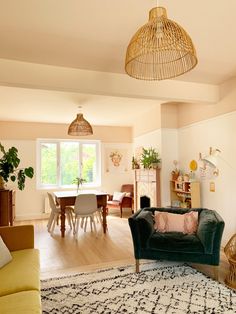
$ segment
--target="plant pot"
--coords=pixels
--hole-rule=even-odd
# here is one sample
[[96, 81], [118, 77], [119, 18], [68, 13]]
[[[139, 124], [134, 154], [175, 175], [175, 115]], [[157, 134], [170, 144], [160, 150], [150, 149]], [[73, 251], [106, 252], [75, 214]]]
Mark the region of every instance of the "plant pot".
[[156, 169], [158, 169], [158, 163], [152, 163], [151, 166], [151, 168]]
[[189, 181], [189, 175], [185, 174], [184, 177], [184, 181], [187, 182]]
[[179, 176], [179, 172], [173, 172], [171, 173], [172, 177], [172, 180], [175, 181], [177, 180]]

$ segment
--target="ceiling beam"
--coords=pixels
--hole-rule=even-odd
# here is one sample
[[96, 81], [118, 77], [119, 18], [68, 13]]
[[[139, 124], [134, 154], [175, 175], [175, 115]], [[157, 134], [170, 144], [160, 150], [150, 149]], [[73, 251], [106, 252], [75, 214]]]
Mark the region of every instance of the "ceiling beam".
[[125, 74], [120, 74], [85, 70], [24, 62], [4, 59], [0, 59], [0, 85], [37, 89], [41, 89], [83, 93], [96, 95], [104, 95], [120, 97], [155, 99], [166, 101], [197, 102], [206, 103], [214, 103], [219, 101], [219, 87], [216, 85], [180, 81], [176, 80], [154, 81], [144, 81], [134, 79]]

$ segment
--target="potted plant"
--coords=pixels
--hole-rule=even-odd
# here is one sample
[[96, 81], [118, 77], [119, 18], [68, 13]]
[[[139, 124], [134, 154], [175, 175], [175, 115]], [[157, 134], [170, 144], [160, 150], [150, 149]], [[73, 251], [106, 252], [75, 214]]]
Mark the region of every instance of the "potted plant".
[[139, 164], [137, 160], [138, 159], [133, 156], [132, 159], [132, 169], [139, 169]]
[[81, 187], [83, 183], [87, 181], [81, 177], [77, 177], [73, 180], [73, 184], [74, 182], [77, 186], [77, 194], [78, 192], [78, 191], [80, 187], [80, 185]]
[[0, 159], [0, 189], [5, 189], [5, 183], [9, 181], [10, 180], [13, 182], [17, 182], [17, 185], [20, 190], [23, 190], [25, 187], [25, 181], [26, 177], [32, 178], [34, 174], [34, 171], [32, 167], [22, 168], [18, 168], [19, 164], [20, 164], [20, 160], [18, 156], [18, 152], [17, 148], [13, 147], [11, 147], [7, 152], [4, 147], [0, 142], [0, 150], [2, 154], [2, 156]]
[[173, 171], [171, 172], [172, 180], [175, 181], [177, 180], [180, 174], [180, 172], [178, 168], [178, 161], [176, 160], [174, 160], [173, 163], [175, 167]]
[[144, 169], [149, 169], [154, 168], [154, 169], [158, 168], [159, 164], [160, 164], [161, 160], [159, 156], [159, 153], [153, 148], [151, 147], [147, 149], [143, 148], [143, 151], [140, 159], [140, 163], [143, 165]]

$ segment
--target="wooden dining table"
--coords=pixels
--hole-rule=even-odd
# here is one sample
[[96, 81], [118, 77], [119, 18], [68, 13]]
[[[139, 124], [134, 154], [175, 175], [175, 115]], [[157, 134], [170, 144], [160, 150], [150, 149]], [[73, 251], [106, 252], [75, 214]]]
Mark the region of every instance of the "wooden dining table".
[[70, 206], [75, 204], [75, 200], [77, 195], [80, 194], [95, 194], [97, 198], [97, 204], [98, 208], [102, 208], [103, 226], [103, 232], [106, 233], [107, 229], [107, 218], [106, 220], [107, 212], [107, 194], [108, 193], [95, 190], [82, 190], [78, 192], [76, 191], [56, 191], [52, 193], [54, 194], [57, 204], [61, 205], [60, 206], [61, 212], [60, 218], [61, 222], [61, 229], [60, 227], [61, 233], [61, 237], [64, 237], [66, 228], [65, 227], [65, 210], [66, 206]]

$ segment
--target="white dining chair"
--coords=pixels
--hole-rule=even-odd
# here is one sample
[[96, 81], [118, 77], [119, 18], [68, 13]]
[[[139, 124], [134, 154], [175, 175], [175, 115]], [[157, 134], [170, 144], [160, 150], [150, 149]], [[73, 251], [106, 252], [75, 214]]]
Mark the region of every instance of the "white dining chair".
[[97, 237], [97, 230], [95, 222], [95, 217], [100, 217], [99, 221], [102, 223], [101, 219], [101, 215], [98, 213], [97, 202], [97, 198], [95, 194], [80, 194], [78, 195], [77, 195], [74, 207], [75, 220], [74, 225], [74, 234], [77, 238], [80, 222], [81, 224], [81, 228], [85, 231], [86, 231], [87, 225], [87, 221], [90, 220], [90, 224], [91, 230], [92, 232], [94, 228], [94, 231]]
[[[57, 222], [60, 216], [61, 212], [60, 206], [57, 206], [54, 199], [53, 195], [50, 193], [46, 193], [48, 194], [50, 209], [51, 207], [51, 211], [47, 226], [48, 230], [49, 233], [53, 234], [56, 222]], [[73, 216], [72, 211], [70, 207], [66, 207], [65, 212], [65, 214], [71, 229], [73, 229]]]

